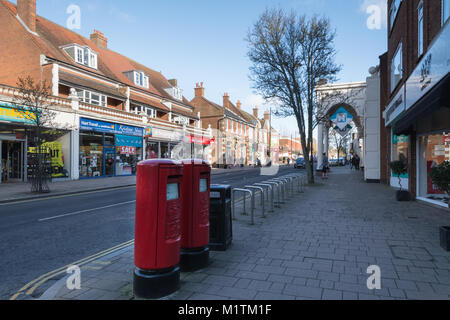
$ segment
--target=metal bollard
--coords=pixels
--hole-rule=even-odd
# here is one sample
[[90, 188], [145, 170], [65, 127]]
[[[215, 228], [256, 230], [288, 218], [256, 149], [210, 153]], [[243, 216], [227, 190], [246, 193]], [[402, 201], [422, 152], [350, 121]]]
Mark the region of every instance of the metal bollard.
[[[269, 212], [272, 213], [274, 212], [274, 190], [273, 185], [261, 183], [255, 183], [256, 186], [267, 187], [270, 192], [270, 200], [271, 206]], [[269, 192], [267, 192], [267, 199], [269, 202]]]
[[244, 210], [244, 214], [246, 214], [246, 194], [249, 193], [251, 198], [251, 224], [254, 225], [254, 210], [255, 206], [254, 199], [254, 192], [250, 190], [246, 189], [237, 188], [232, 190], [232, 211], [233, 219], [235, 219], [236, 218], [235, 209], [236, 200], [235, 197], [236, 192], [243, 192], [244, 194], [244, 204], [243, 202]]
[[259, 190], [261, 193], [261, 197], [262, 213], [262, 217], [265, 218], [265, 209], [264, 192], [264, 188], [257, 186], [246, 186], [243, 188]]

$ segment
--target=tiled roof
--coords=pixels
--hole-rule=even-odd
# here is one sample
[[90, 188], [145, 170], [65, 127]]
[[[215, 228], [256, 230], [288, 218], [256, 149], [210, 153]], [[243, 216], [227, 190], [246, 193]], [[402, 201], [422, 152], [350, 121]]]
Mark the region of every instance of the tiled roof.
[[[173, 87], [162, 74], [111, 50], [98, 47], [95, 43], [84, 37], [74, 32], [37, 15], [36, 22], [36, 32], [39, 36], [29, 34], [44, 54], [48, 57], [86, 71], [109, 79], [118, 82], [146, 91], [151, 94], [161, 96], [174, 102], [178, 101], [164, 90]], [[60, 47], [62, 47], [70, 44], [77, 44], [83, 46], [88, 46], [98, 54], [98, 70], [77, 63]], [[137, 70], [145, 72], [149, 78], [149, 88], [142, 88], [137, 86], [124, 75], [124, 71]], [[12, 13], [13, 15], [17, 15], [17, 10], [15, 5], [5, 0], [0, 0]], [[178, 103], [192, 109], [193, 108], [183, 96], [183, 100]], [[186, 114], [195, 118], [194, 114], [190, 114], [187, 111]]]

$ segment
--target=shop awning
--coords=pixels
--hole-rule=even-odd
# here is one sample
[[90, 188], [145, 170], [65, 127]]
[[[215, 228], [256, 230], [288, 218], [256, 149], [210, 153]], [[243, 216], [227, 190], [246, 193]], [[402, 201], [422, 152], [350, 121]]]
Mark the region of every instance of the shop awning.
[[446, 74], [448, 75], [442, 80], [427, 94], [412, 107], [397, 121], [393, 127], [394, 135], [407, 135], [415, 131], [414, 127], [417, 120], [437, 110], [442, 107], [450, 108], [450, 74]]

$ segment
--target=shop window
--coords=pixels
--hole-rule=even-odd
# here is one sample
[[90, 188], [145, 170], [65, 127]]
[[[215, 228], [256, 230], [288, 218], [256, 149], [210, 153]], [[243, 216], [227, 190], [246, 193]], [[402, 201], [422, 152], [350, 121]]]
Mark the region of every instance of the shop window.
[[149, 142], [151, 141], [147, 142], [146, 153], [146, 160], [151, 159], [155, 159], [159, 157], [159, 143], [157, 142]]
[[424, 136], [419, 138], [419, 196], [432, 200], [446, 202], [448, 198], [445, 193], [437, 188], [433, 183], [429, 175], [432, 168], [441, 164], [446, 161], [450, 161], [450, 135], [444, 133], [442, 134], [437, 134]]
[[80, 169], [80, 177], [98, 177], [103, 176], [103, 138], [102, 134], [86, 133], [80, 133], [80, 161], [79, 165]]
[[128, 175], [132, 175], [136, 174], [138, 162], [142, 160], [142, 137], [137, 137], [115, 134], [116, 156], [116, 175], [119, 176]]

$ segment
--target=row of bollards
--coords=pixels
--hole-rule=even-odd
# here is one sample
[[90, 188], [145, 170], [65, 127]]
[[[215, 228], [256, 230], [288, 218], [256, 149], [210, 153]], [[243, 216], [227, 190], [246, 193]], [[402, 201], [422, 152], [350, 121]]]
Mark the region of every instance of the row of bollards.
[[248, 185], [242, 188], [236, 188], [232, 190], [232, 211], [233, 219], [236, 219], [236, 203], [241, 199], [237, 199], [236, 194], [240, 193], [243, 194], [243, 211], [242, 215], [248, 215], [247, 208], [247, 195], [250, 199], [250, 224], [254, 226], [255, 199], [258, 193], [259, 193], [261, 201], [262, 219], [266, 217], [266, 207], [265, 203], [269, 201], [269, 211], [270, 213], [274, 212], [275, 208], [279, 208], [297, 193], [303, 193], [306, 182], [304, 175], [294, 173], [283, 176], [274, 178], [252, 185]]

